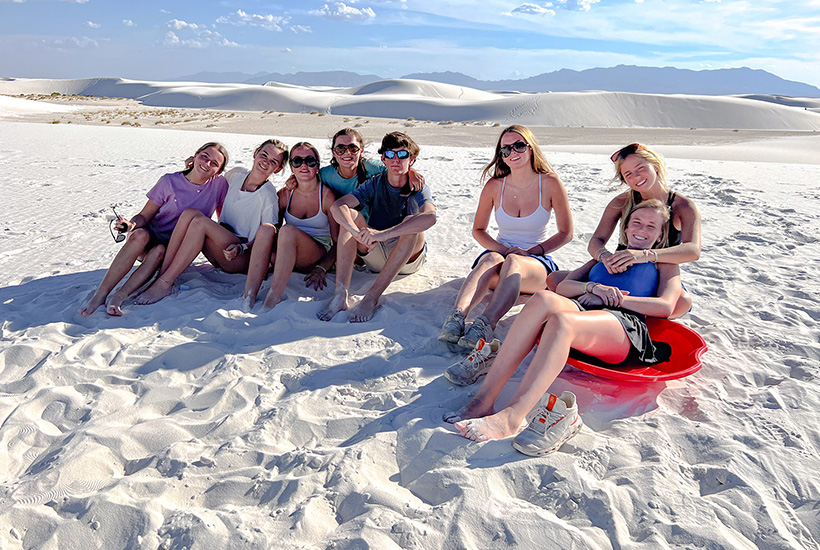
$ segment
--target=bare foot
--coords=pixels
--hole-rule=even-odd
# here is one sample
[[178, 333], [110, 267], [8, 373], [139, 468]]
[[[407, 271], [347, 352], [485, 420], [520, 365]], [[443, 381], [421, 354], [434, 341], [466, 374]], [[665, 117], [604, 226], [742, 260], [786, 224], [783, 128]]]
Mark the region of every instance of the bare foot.
[[378, 306], [378, 300], [373, 301], [366, 297], [349, 311], [349, 322], [353, 323], [366, 322], [372, 318]]
[[95, 312], [97, 308], [105, 303], [105, 296], [99, 296], [96, 292], [78, 311], [78, 313], [84, 316], [89, 316]]
[[513, 413], [508, 409], [505, 409], [492, 415], [481, 418], [476, 418], [460, 421], [454, 424], [463, 437], [479, 442], [486, 441], [492, 439], [501, 439], [518, 434], [525, 426], [525, 424], [522, 419], [512, 418]]
[[256, 294], [247, 294], [243, 296], [241, 309], [246, 313], [250, 313], [256, 301]]
[[346, 288], [342, 287], [335, 291], [334, 295], [327, 305], [316, 315], [320, 320], [329, 321], [339, 312], [345, 310], [349, 307], [348, 300], [348, 293]]
[[483, 417], [495, 413], [492, 404], [487, 405], [482, 401], [477, 399], [473, 399], [456, 411], [451, 411], [444, 413], [443, 418], [444, 421], [450, 423], [454, 423], [469, 419]]
[[273, 296], [270, 290], [263, 304], [263, 311], [268, 311], [272, 309], [281, 302], [282, 298], [281, 295], [277, 298]]
[[152, 285], [135, 300], [135, 303], [142, 305], [146, 305], [155, 303], [172, 294], [173, 288], [173, 283], [159, 277]]
[[106, 302], [106, 314], [113, 316], [122, 316], [123, 314], [121, 307], [122, 304], [127, 297], [118, 291], [111, 295]]

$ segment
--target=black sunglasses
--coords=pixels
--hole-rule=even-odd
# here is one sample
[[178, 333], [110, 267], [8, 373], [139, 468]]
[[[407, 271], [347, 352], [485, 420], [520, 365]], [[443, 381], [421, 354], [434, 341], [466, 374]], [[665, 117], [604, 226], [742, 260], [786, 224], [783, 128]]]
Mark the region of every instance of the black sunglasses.
[[118, 228], [116, 234], [115, 234], [114, 228], [119, 222], [120, 215], [115, 211], [115, 206], [111, 206], [112, 210], [114, 213], [115, 217], [109, 224], [109, 228], [110, 232], [116, 243], [120, 243], [126, 239], [126, 234], [127, 230], [123, 231]]
[[632, 143], [620, 149], [614, 153], [610, 157], [612, 162], [616, 162], [620, 159], [626, 158], [628, 156], [635, 153], [639, 150], [645, 150], [646, 148], [642, 145], [638, 143]]
[[359, 146], [352, 143], [347, 145], [341, 144], [337, 145], [333, 147], [333, 151], [338, 155], [343, 155], [347, 150], [352, 154], [356, 154], [361, 150]]
[[503, 158], [507, 158], [511, 155], [513, 150], [518, 153], [523, 153], [527, 150], [528, 146], [527, 142], [521, 141], [516, 141], [514, 144], [508, 145], [500, 147], [500, 153]]
[[399, 159], [405, 159], [410, 156], [410, 152], [406, 150], [397, 150], [399, 151], [391, 150], [386, 150], [382, 153], [386, 159], [392, 159], [395, 157]]
[[312, 168], [318, 165], [318, 162], [315, 157], [311, 156], [303, 157], [293, 156], [295, 157], [291, 157], [290, 163], [293, 168], [299, 168], [303, 163]]

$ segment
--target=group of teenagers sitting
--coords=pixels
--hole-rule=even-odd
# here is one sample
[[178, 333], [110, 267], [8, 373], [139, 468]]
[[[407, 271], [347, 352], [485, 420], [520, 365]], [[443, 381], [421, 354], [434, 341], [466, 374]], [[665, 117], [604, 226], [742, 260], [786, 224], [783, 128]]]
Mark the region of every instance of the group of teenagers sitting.
[[[571, 391], [558, 396], [547, 392], [573, 349], [614, 365], [633, 360], [651, 365], [668, 359], [668, 350], [653, 344], [644, 317], [678, 318], [691, 308], [691, 298], [681, 285], [679, 266], [700, 256], [700, 215], [693, 201], [669, 189], [664, 158], [644, 144], [629, 144], [612, 154], [615, 178], [629, 188], [609, 202], [588, 247], [592, 259], [572, 272], [559, 271], [550, 255], [573, 238], [573, 222], [566, 190], [528, 128], [515, 124], [501, 131], [492, 159], [482, 172], [483, 185], [471, 234], [485, 250], [476, 259], [438, 336], [452, 348], [473, 350], [444, 373], [450, 381], [466, 386], [487, 375], [474, 397], [458, 410], [443, 415], [465, 437], [477, 441], [515, 436], [513, 446], [525, 454], [539, 456], [557, 449], [583, 426]], [[79, 310], [89, 316], [103, 304], [108, 315], [122, 315], [121, 304], [133, 294], [137, 304], [151, 304], [171, 294], [175, 280], [201, 252], [215, 266], [229, 273], [247, 273], [243, 306], [253, 308], [263, 281], [272, 270], [271, 284], [262, 307], [273, 308], [280, 300], [293, 270], [305, 273], [306, 286], [322, 290], [335, 263], [335, 291], [317, 317], [326, 322], [345, 309], [351, 323], [371, 320], [383, 292], [397, 275], [413, 274], [424, 264], [426, 253], [425, 231], [436, 223], [436, 210], [424, 178], [412, 168], [420, 147], [403, 132], [385, 134], [379, 149], [380, 161], [363, 158], [364, 142], [358, 131], [346, 127], [332, 137], [330, 166], [320, 167], [319, 151], [306, 141], [289, 148], [279, 140], [267, 140], [254, 151], [252, 168], [224, 170], [229, 156], [223, 145], [209, 142], [198, 149], [183, 171], [164, 175], [148, 193], [148, 200], [141, 212], [129, 220], [118, 216], [111, 228], [128, 237], [97, 290]], [[534, 347], [536, 351], [514, 396], [502, 410], [495, 411], [495, 401], [515, 370]], [[378, 274], [364, 296], [355, 304], [349, 292], [352, 273], [357, 263]], [[523, 293], [531, 296], [512, 324], [503, 345], [493, 336], [497, 324]], [[293, 173], [278, 193], [268, 179], [287, 164]], [[619, 245], [614, 253], [605, 247], [620, 221]], [[490, 290], [490, 299], [468, 327], [465, 320], [477, 310]], [[492, 212], [499, 230], [494, 237], [487, 232]], [[138, 260], [142, 262], [121, 287], [113, 291]], [[556, 233], [548, 234], [548, 221], [554, 213]]]

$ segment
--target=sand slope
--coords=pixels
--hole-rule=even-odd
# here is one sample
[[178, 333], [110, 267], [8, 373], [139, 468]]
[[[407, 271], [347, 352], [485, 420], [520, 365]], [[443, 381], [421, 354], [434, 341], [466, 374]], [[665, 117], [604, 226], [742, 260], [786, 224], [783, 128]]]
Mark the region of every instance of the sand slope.
[[[421, 170], [434, 191], [440, 220], [429, 234], [430, 260], [421, 272], [395, 283], [373, 321], [357, 326], [344, 323], [344, 313], [328, 325], [313, 318], [329, 291], [304, 291], [300, 276], [293, 276], [285, 293], [291, 298], [267, 314], [240, 312], [239, 299], [245, 279], [198, 264], [182, 274], [186, 289], [154, 306], [126, 306], [126, 316], [78, 318], [76, 308], [98, 283], [118, 248], [106, 229], [112, 202], [130, 215], [143, 205], [145, 192], [161, 174], [176, 169], [194, 147], [217, 136], [243, 164], [263, 136], [0, 122], [0, 156], [5, 170], [0, 185], [6, 208], [0, 227], [0, 431], [0, 538], [8, 548], [536, 548], [612, 548], [815, 549], [819, 547], [820, 385], [820, 307], [816, 301], [820, 196], [820, 166], [688, 160], [670, 161], [671, 181], [701, 206], [704, 226], [703, 257], [682, 270], [685, 284], [695, 297], [695, 310], [684, 320], [710, 343], [703, 370], [691, 378], [666, 384], [622, 385], [566, 369], [552, 389], [576, 391], [586, 428], [558, 452], [543, 459], [524, 458], [505, 441], [476, 444], [456, 436], [440, 419], [442, 412], [467, 400], [471, 389], [452, 387], [440, 374], [456, 357], [437, 344], [436, 333], [478, 248], [468, 234], [479, 191], [478, 174], [490, 149], [422, 146]], [[546, 151], [567, 185], [576, 224], [576, 239], [555, 255], [562, 267], [574, 265], [586, 258], [585, 245], [609, 196], [607, 156]], [[353, 291], [361, 292], [373, 278], [356, 272]], [[520, 369], [500, 400], [508, 399], [521, 376]], [[498, 328], [503, 337], [513, 320], [509, 315]], [[325, 154], [328, 142], [314, 139]]]
[[0, 82], [0, 94], [41, 94], [58, 93], [131, 98], [151, 106], [257, 111], [310, 112], [355, 116], [369, 116], [441, 121], [484, 121], [561, 127], [566, 126], [676, 128], [717, 128], [820, 131], [820, 114], [797, 105], [787, 105], [738, 97], [666, 95], [607, 92], [558, 93], [490, 93], [459, 86], [416, 80], [387, 80], [347, 89], [299, 87], [295, 86], [136, 81], [116, 78], [65, 80], [19, 79]]

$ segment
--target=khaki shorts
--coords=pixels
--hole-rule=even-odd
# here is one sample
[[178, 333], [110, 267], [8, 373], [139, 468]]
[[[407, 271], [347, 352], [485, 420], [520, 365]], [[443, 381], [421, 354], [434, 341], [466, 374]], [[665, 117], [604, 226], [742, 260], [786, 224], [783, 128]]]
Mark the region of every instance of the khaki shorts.
[[[377, 242], [375, 248], [365, 255], [359, 255], [369, 270], [376, 273], [381, 272], [384, 267], [388, 257], [398, 242], [398, 237], [384, 242]], [[427, 243], [425, 242], [424, 246], [416, 259], [406, 264], [399, 270], [398, 275], [407, 275], [415, 273], [424, 265], [426, 258]]]

